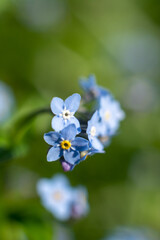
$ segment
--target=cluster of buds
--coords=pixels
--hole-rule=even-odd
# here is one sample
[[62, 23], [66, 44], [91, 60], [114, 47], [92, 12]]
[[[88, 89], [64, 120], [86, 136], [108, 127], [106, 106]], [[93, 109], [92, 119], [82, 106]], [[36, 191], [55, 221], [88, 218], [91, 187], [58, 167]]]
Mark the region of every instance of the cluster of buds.
[[124, 119], [125, 115], [120, 106], [119, 102], [115, 100], [111, 93], [107, 90], [97, 85], [94, 76], [90, 75], [88, 79], [84, 79], [80, 80], [80, 85], [84, 91], [83, 98], [77, 92], [70, 96], [64, 101], [60, 98], [54, 97], [51, 102], [51, 109], [54, 115], [53, 119], [51, 124], [54, 131], [44, 134], [44, 139], [51, 147], [48, 152], [47, 157], [47, 161], [51, 162], [54, 161], [59, 160], [65, 172], [73, 169], [76, 165], [87, 158], [87, 156], [92, 155], [98, 153], [104, 153], [104, 148], [109, 145], [112, 137], [116, 134], [119, 127], [120, 121]]

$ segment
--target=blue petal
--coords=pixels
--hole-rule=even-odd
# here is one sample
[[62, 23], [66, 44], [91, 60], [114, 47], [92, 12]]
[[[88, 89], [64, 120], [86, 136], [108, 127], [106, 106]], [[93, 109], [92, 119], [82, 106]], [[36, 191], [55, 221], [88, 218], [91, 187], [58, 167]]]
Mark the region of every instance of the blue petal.
[[97, 127], [96, 126], [98, 125], [100, 119], [99, 114], [99, 113], [97, 110], [92, 116], [91, 118], [88, 122], [88, 126], [86, 132], [88, 134], [90, 134], [91, 127], [94, 126], [96, 127], [96, 132], [97, 131]]
[[61, 136], [66, 140], [73, 140], [75, 137], [77, 133], [77, 130], [75, 125], [73, 124], [71, 124], [69, 125], [62, 130], [61, 132]]
[[56, 132], [52, 132], [54, 131], [44, 134], [44, 139], [47, 144], [48, 142], [48, 144], [53, 146], [60, 138], [60, 134]]
[[90, 89], [95, 87], [96, 85], [96, 80], [94, 75], [90, 75], [87, 80], [80, 80], [80, 84], [81, 86], [84, 90], [85, 91], [90, 91]]
[[80, 137], [76, 137], [72, 142], [72, 147], [73, 147], [78, 151], [83, 151], [88, 150], [89, 146], [89, 144], [88, 140], [85, 139]]
[[64, 159], [69, 163], [73, 165], [74, 163], [80, 159], [80, 153], [78, 151], [74, 151], [70, 150], [72, 151], [64, 151], [64, 155], [63, 153], [64, 157]]
[[75, 113], [78, 109], [80, 104], [81, 96], [77, 93], [76, 93], [72, 95], [66, 99], [64, 104], [65, 104], [66, 109], [70, 111], [70, 112], [74, 112]]
[[61, 113], [62, 113], [62, 112], [64, 108], [64, 102], [61, 98], [55, 97], [54, 97], [51, 102], [51, 109], [54, 114], [57, 115]]
[[110, 93], [107, 89], [100, 87], [99, 86], [100, 97], [103, 96], [109, 95]]
[[58, 160], [62, 155], [62, 151], [61, 151], [60, 147], [52, 147], [49, 151], [47, 155], [47, 161], [50, 162]]
[[90, 87], [96, 86], [96, 79], [94, 75], [89, 75], [88, 80]]
[[53, 129], [55, 129], [55, 131], [59, 131], [58, 132], [62, 130], [65, 126], [65, 122], [62, 117], [55, 116], [54, 118], [53, 116], [52, 123], [51, 124]]
[[99, 140], [100, 139], [97, 139], [96, 137], [92, 139], [91, 143], [93, 148], [95, 148], [95, 149], [100, 151], [104, 149], [102, 148], [104, 148], [102, 144]]
[[74, 117], [70, 118], [69, 122], [71, 123], [69, 124], [75, 124], [76, 127], [79, 134], [81, 131], [80, 124], [78, 120], [78, 119], [73, 116]]

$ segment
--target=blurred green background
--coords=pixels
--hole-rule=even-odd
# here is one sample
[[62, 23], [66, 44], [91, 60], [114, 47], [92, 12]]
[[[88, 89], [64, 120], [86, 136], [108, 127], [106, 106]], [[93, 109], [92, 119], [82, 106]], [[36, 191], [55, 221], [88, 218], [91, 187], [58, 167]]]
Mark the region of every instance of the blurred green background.
[[160, 126], [159, 122], [160, 114], [159, 89], [160, 67], [160, 2], [156, 0], [100, 0], [0, 0], [0, 79], [11, 87], [14, 93], [16, 101], [16, 109], [11, 118], [0, 127], [0, 240], [52, 240], [53, 217], [41, 205], [35, 189], [37, 180], [42, 177], [49, 177], [58, 172], [63, 172], [59, 162], [47, 163], [46, 159], [47, 147], [43, 139], [43, 134], [51, 130], [51, 115], [43, 114], [28, 122], [25, 126], [19, 123], [18, 119], [37, 109], [49, 106], [52, 97], [58, 96], [64, 99], [75, 92], [81, 93], [78, 83], [79, 76], [87, 76], [91, 73], [95, 74], [99, 84], [109, 89], [120, 102], [126, 113], [126, 118], [122, 123], [118, 134], [107, 149], [105, 155], [96, 155], [88, 159], [76, 167], [72, 172], [66, 173], [72, 185], [84, 184], [89, 190], [90, 214], [73, 225], [76, 240], [86, 239], [99, 240], [109, 231], [118, 226], [144, 226], [160, 232]]

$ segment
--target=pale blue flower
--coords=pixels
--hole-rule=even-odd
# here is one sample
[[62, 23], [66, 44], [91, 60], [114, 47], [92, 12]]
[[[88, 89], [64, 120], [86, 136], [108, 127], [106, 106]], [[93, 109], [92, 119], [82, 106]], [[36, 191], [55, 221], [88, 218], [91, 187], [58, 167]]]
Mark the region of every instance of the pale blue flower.
[[119, 127], [120, 121], [124, 119], [125, 115], [125, 114], [121, 108], [119, 102], [114, 99], [111, 95], [107, 95], [100, 98], [99, 105], [100, 106], [99, 111], [100, 116], [101, 120], [101, 130], [102, 128], [101, 134], [102, 136], [107, 135], [107, 136], [111, 136], [115, 134]]
[[97, 85], [96, 83], [96, 79], [94, 75], [89, 75], [88, 79], [84, 79], [86, 80], [82, 79], [80, 81], [80, 85], [84, 91], [88, 94], [92, 95], [92, 97], [97, 98], [98, 98], [102, 96], [104, 96], [108, 94], [108, 90], [106, 90], [106, 89], [102, 87]]
[[63, 156], [66, 162], [70, 163], [70, 164], [74, 165], [76, 161], [78, 161], [80, 158], [80, 152], [83, 151], [88, 150], [89, 146], [89, 144], [88, 140], [85, 139], [80, 137], [76, 137], [77, 132], [76, 127], [74, 124], [71, 124], [64, 128], [60, 133], [56, 132], [51, 132], [44, 134], [44, 139], [48, 144], [52, 146], [49, 151], [47, 155], [47, 161], [51, 162], [57, 160]]
[[53, 214], [57, 219], [62, 220], [67, 220], [70, 218], [71, 214], [71, 204], [73, 197], [73, 189], [71, 188], [67, 179], [64, 175], [58, 174], [51, 179], [42, 179], [38, 181], [37, 188], [38, 194], [40, 195], [43, 206]]
[[52, 128], [56, 131], [61, 131], [62, 129], [70, 124], [75, 124], [75, 125], [79, 133], [80, 131], [80, 124], [77, 118], [74, 117], [75, 112], [78, 110], [80, 103], [81, 97], [79, 94], [75, 93], [69, 97], [64, 101], [60, 98], [56, 97], [53, 98], [51, 102], [51, 109], [52, 111], [56, 116], [53, 117], [52, 122]]
[[4, 83], [0, 81], [0, 124], [6, 121], [11, 115], [15, 106], [15, 101], [13, 93], [9, 86], [8, 86]]
[[87, 189], [85, 187], [81, 186], [80, 186], [76, 188], [75, 188], [73, 192], [73, 196], [72, 213], [72, 218], [77, 219], [81, 218], [82, 217], [87, 215], [89, 211], [88, 194]]
[[101, 129], [102, 127], [101, 126], [99, 112], [97, 111], [93, 114], [92, 118], [88, 121], [88, 126], [86, 132], [88, 134], [88, 138], [91, 144], [94, 149], [102, 151], [104, 147], [103, 146], [103, 145], [98, 138], [99, 137], [102, 130]]
[[70, 218], [75, 219], [80, 218], [86, 215], [88, 215], [87, 214], [89, 210], [88, 197], [87, 189], [83, 186], [79, 187], [74, 187], [74, 188], [70, 186], [69, 182], [65, 176], [61, 174], [56, 174], [53, 178], [49, 179], [42, 179], [38, 181], [37, 186], [37, 191], [41, 199], [42, 205], [55, 216], [58, 220], [65, 221], [72, 219]]

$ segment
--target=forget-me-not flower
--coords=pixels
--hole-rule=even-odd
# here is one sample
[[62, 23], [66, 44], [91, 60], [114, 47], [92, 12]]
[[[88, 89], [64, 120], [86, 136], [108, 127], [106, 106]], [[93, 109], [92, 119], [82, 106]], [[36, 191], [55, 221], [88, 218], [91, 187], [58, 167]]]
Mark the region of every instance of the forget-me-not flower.
[[100, 134], [102, 126], [101, 127], [100, 119], [98, 111], [96, 111], [93, 115], [91, 119], [88, 122], [88, 126], [86, 132], [88, 134], [88, 138], [93, 148], [101, 151], [102, 149], [103, 151], [103, 146], [102, 144], [98, 138], [98, 137]]
[[106, 89], [102, 87], [97, 85], [96, 83], [96, 79], [94, 75], [89, 75], [88, 79], [83, 80], [82, 78], [80, 81], [80, 85], [84, 91], [88, 94], [91, 94], [94, 98], [98, 98], [102, 96], [104, 96], [108, 94], [108, 90], [106, 90]]
[[79, 133], [80, 131], [80, 124], [78, 120], [74, 115], [77, 110], [78, 110], [80, 104], [81, 96], [78, 94], [76, 93], [70, 96], [64, 101], [60, 98], [56, 97], [53, 98], [51, 102], [51, 109], [52, 111], [56, 116], [53, 117], [52, 122], [52, 128], [56, 131], [61, 131], [62, 129], [70, 124], [75, 124], [75, 125]]
[[59, 159], [61, 164], [64, 171], [70, 171], [77, 165], [88, 157], [97, 153], [104, 153], [104, 148], [110, 144], [112, 138], [116, 133], [119, 127], [120, 121], [124, 119], [125, 115], [118, 101], [116, 101], [108, 90], [96, 84], [96, 80], [94, 75], [90, 75], [87, 79], [83, 79], [79, 82], [85, 93], [82, 98], [82, 104], [77, 115], [79, 118], [77, 119], [74, 115], [78, 109], [80, 105], [81, 96], [76, 93], [69, 97], [64, 101], [60, 98], [54, 97], [51, 102], [51, 110], [55, 115], [52, 120], [52, 127], [56, 132], [50, 132], [44, 135], [45, 140], [51, 147], [47, 155], [47, 160], [50, 162], [55, 161]]
[[89, 141], [81, 137], [76, 137], [77, 131], [76, 127], [74, 124], [70, 124], [61, 131], [60, 133], [56, 132], [51, 132], [44, 134], [44, 139], [48, 144], [52, 146], [49, 151], [47, 155], [47, 161], [51, 162], [56, 160], [63, 156], [66, 162], [67, 162], [73, 165], [77, 161], [80, 159], [80, 152], [83, 151], [88, 150], [89, 146]]
[[[114, 99], [111, 95], [107, 95], [100, 98], [99, 105], [100, 105], [99, 112], [101, 120], [102, 121], [101, 124], [102, 127], [105, 127], [104, 135], [106, 135], [110, 136], [114, 135], [119, 127], [119, 125], [120, 121], [124, 119], [125, 115], [125, 114], [121, 108], [119, 102]], [[102, 134], [103, 136], [103, 131]]]
[[66, 221], [70, 219], [76, 219], [80, 218], [84, 216], [88, 213], [89, 209], [88, 198], [87, 189], [84, 187], [71, 187], [68, 180], [65, 176], [61, 174], [57, 174], [51, 179], [42, 179], [38, 181], [37, 186], [37, 191], [40, 197], [41, 197], [41, 201], [44, 207], [49, 211], [58, 219], [64, 221]]
[[78, 219], [86, 215], [89, 211], [88, 197], [88, 193], [86, 188], [82, 186], [78, 186], [80, 187], [75, 188], [73, 192], [73, 196], [72, 213], [72, 218], [77, 219]]
[[42, 179], [38, 181], [37, 188], [38, 194], [40, 195], [43, 206], [53, 214], [57, 219], [62, 220], [67, 220], [70, 218], [71, 214], [71, 205], [73, 197], [73, 189], [71, 188], [67, 179], [64, 175], [58, 174], [51, 179]]

